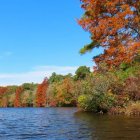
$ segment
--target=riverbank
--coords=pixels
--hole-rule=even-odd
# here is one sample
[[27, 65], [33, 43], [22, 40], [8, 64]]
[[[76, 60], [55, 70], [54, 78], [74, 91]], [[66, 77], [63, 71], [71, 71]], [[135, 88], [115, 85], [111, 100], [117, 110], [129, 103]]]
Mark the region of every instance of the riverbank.
[[52, 75], [49, 79], [45, 78], [41, 84], [27, 83], [23, 84], [20, 86], [14, 86], [0, 87], [0, 107], [48, 107], [46, 106], [55, 107], [75, 107], [77, 106], [85, 111], [91, 111], [97, 113], [101, 112], [110, 114], [139, 115], [140, 113], [140, 72], [140, 68], [139, 61], [135, 61], [131, 64], [127, 64], [120, 66], [117, 70], [116, 68], [108, 70], [106, 65], [103, 63], [98, 71], [90, 72], [89, 68], [85, 67], [79, 67], [76, 72], [76, 75], [58, 75], [54, 73]]

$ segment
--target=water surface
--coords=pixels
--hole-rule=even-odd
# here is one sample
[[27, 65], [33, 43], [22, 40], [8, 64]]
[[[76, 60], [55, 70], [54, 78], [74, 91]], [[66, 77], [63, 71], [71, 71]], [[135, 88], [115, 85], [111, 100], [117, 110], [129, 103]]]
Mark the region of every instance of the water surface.
[[95, 115], [92, 113], [87, 113], [77, 112], [77, 108], [6, 108], [1, 108], [0, 111], [0, 140], [80, 140], [135, 140], [139, 140], [140, 138], [140, 118], [138, 117], [129, 117], [117, 116], [99, 115]]

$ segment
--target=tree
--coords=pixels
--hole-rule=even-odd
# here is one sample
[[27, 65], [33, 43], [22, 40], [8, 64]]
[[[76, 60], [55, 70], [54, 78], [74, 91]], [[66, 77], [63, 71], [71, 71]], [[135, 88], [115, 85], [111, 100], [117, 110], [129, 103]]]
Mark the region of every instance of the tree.
[[82, 54], [88, 51], [90, 51], [96, 48], [102, 47], [104, 49], [104, 53], [94, 57], [94, 60], [97, 65], [102, 61], [106, 62], [108, 66], [117, 66], [121, 64], [122, 62], [129, 63], [134, 59], [140, 49], [140, 0], [104, 0], [105, 1], [99, 0], [81, 0], [82, 2], [82, 7], [85, 11], [84, 15], [83, 16], [78, 22], [83, 28], [91, 34], [91, 38], [92, 42], [89, 44], [84, 46], [80, 51]]
[[48, 86], [48, 80], [46, 77], [42, 83], [38, 85], [36, 96], [36, 106], [39, 107], [45, 107], [46, 106], [47, 96], [46, 94]]
[[28, 94], [27, 103], [28, 108], [29, 107], [33, 107], [33, 102], [34, 98], [33, 93], [31, 90]]
[[54, 72], [53, 72], [50, 78], [49, 79], [49, 83], [59, 82], [63, 80], [64, 78], [64, 76], [63, 75], [59, 75]]
[[85, 79], [85, 78], [89, 73], [90, 75], [90, 68], [85, 66], [81, 66], [76, 70], [75, 75], [76, 73], [75, 79], [78, 80]]
[[66, 78], [62, 81], [62, 83], [57, 85], [57, 95], [56, 93], [57, 105], [60, 106], [76, 106], [76, 100], [75, 95], [73, 91], [74, 90], [74, 86], [72, 78], [68, 78], [70, 77]]
[[8, 90], [8, 88], [6, 87], [0, 87], [0, 95], [4, 95]]
[[21, 101], [20, 96], [21, 98], [21, 93], [23, 92], [23, 88], [22, 87], [18, 87], [16, 90], [14, 103], [14, 107], [21, 107], [22, 105], [21, 106]]
[[33, 91], [36, 86], [36, 84], [32, 83], [24, 83], [22, 86], [24, 90], [28, 90]]
[[2, 107], [8, 107], [8, 98], [7, 97], [3, 97], [2, 102]]

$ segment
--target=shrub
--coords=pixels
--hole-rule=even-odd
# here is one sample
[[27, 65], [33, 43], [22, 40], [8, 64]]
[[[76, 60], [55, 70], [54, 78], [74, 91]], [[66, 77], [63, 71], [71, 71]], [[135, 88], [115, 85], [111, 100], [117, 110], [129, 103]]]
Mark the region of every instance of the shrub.
[[126, 109], [125, 115], [126, 114], [127, 115], [140, 115], [140, 102], [132, 102]]
[[120, 94], [116, 96], [116, 105], [115, 106], [122, 108], [126, 106], [127, 106], [128, 102], [129, 104], [129, 99], [128, 95], [124, 94]]
[[115, 96], [112, 94], [108, 93], [106, 94], [95, 94], [91, 96], [87, 95], [81, 95], [78, 100], [79, 106], [83, 109], [87, 111], [92, 111], [97, 113], [98, 112], [104, 112], [104, 113], [108, 112], [109, 109], [113, 106], [114, 106], [115, 102]]
[[126, 93], [129, 95], [130, 99], [135, 101], [140, 100], [140, 75], [137, 75], [137, 77], [131, 77], [126, 80], [124, 91]]
[[78, 99], [78, 106], [84, 110], [85, 111], [91, 111], [92, 109], [92, 98], [88, 95], [80, 95]]
[[118, 107], [113, 107], [110, 109], [108, 113], [111, 115], [120, 115], [125, 114], [125, 108], [120, 107], [116, 106]]

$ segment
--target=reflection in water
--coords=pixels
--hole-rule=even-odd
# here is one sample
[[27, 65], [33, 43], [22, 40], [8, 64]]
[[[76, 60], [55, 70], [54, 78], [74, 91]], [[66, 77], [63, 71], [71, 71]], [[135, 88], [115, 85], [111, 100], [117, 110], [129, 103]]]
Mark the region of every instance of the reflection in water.
[[96, 115], [92, 113], [82, 112], [78, 112], [76, 113], [75, 114], [75, 118], [77, 118], [77, 121], [81, 122], [85, 122], [88, 127], [89, 130], [91, 134], [93, 140], [95, 139], [100, 140], [135, 140], [139, 140], [140, 138], [140, 121], [139, 123], [140, 118], [138, 117], [115, 116], [103, 115]]
[[76, 108], [21, 108], [17, 109], [13, 108], [9, 108], [7, 109], [0, 109], [0, 140], [23, 140], [21, 139], [28, 140], [80, 140], [117, 140], [115, 139], [122, 140], [120, 139], [127, 140], [139, 140], [140, 138], [140, 127], [139, 118], [118, 117], [114, 116], [100, 115], [95, 115], [91, 113], [79, 112], [78, 113]]

